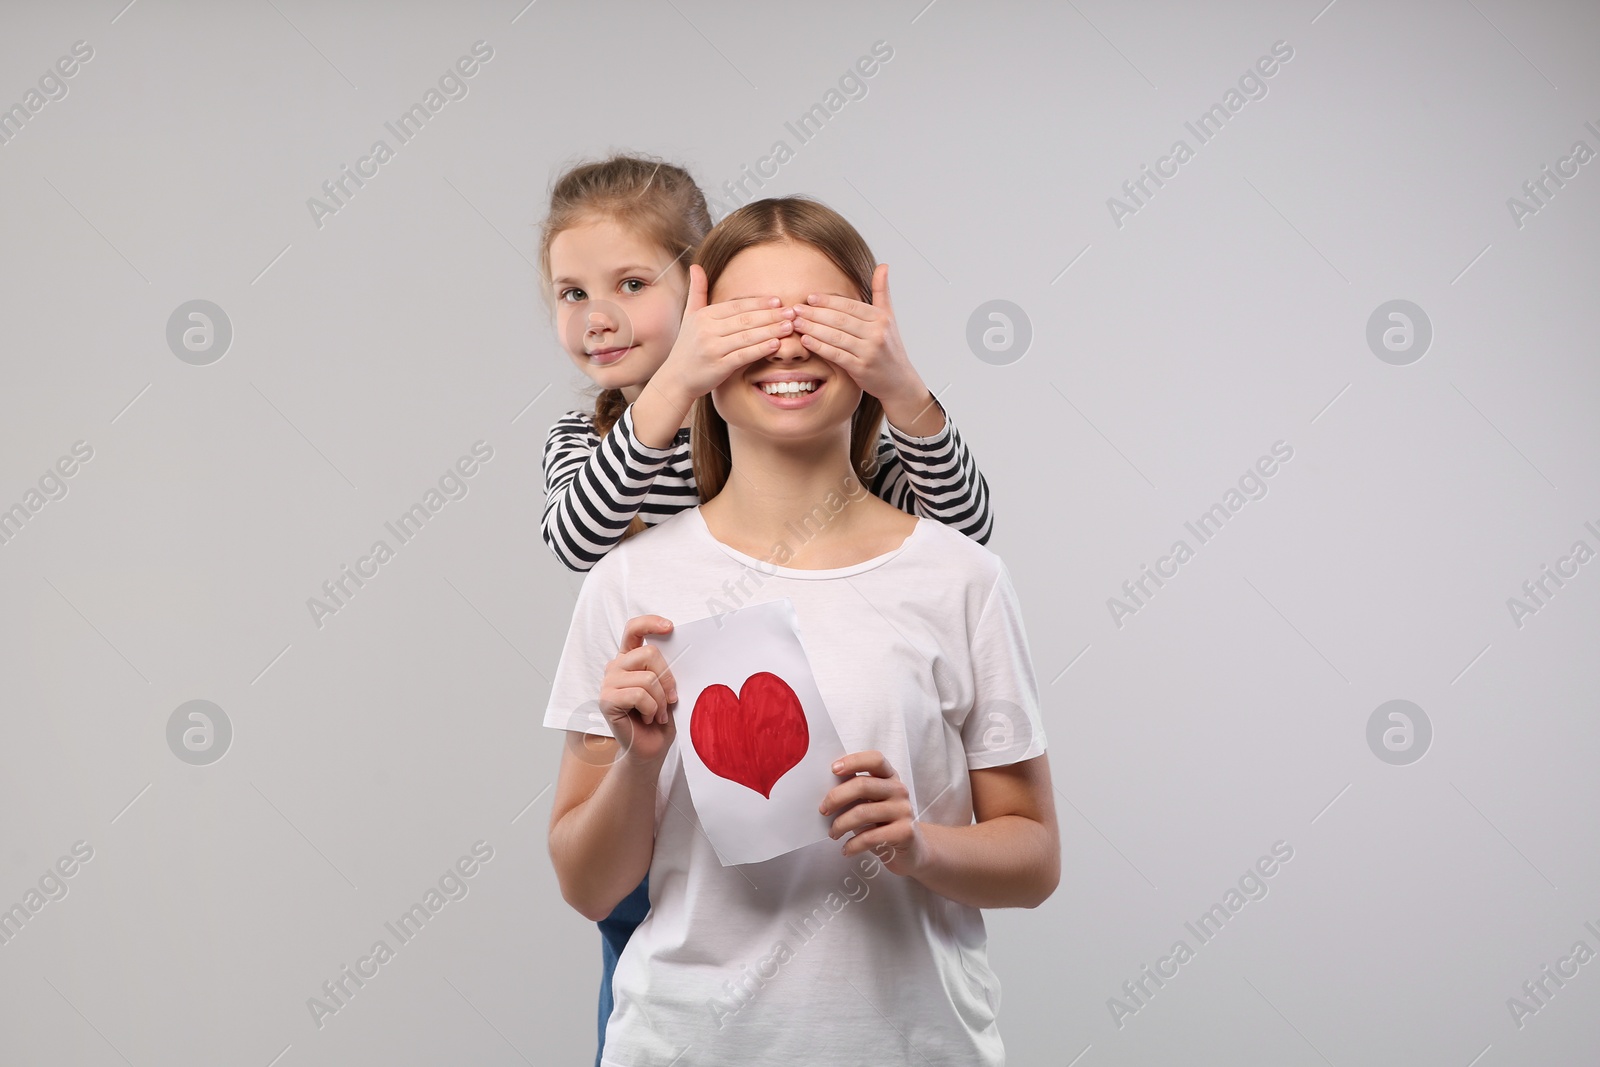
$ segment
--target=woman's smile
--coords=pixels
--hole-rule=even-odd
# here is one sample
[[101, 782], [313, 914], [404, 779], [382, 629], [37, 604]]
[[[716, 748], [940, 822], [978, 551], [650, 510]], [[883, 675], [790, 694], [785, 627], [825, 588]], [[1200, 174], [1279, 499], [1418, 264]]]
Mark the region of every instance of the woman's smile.
[[817, 376], [800, 372], [775, 372], [760, 376], [750, 384], [773, 406], [788, 409], [802, 408], [814, 403], [826, 384], [826, 380]]

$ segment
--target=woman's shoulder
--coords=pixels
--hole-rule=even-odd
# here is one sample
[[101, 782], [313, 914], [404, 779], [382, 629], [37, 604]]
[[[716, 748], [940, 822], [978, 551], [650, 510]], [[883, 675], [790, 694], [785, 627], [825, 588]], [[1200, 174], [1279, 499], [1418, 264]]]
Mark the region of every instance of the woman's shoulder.
[[921, 552], [911, 561], [917, 565], [938, 566], [941, 581], [963, 576], [988, 588], [1005, 569], [1001, 557], [969, 536], [938, 520], [919, 516], [914, 536], [920, 540]]
[[681, 565], [698, 556], [704, 556], [708, 546], [702, 543], [704, 527], [697, 508], [688, 508], [623, 539], [589, 570], [590, 575], [600, 574], [602, 581], [627, 584], [630, 573], [682, 575]]

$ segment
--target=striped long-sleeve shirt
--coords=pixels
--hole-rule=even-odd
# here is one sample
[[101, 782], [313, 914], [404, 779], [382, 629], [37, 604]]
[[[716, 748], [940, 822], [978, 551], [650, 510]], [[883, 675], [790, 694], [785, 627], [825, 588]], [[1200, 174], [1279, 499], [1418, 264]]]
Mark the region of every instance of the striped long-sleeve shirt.
[[[650, 526], [700, 503], [691, 464], [689, 428], [681, 428], [670, 445], [659, 449], [646, 446], [635, 438], [631, 404], [603, 440], [598, 434], [591, 414], [569, 410], [554, 424], [546, 440], [542, 465], [547, 494], [542, 521], [542, 538], [561, 561], [572, 570], [587, 571], [621, 540], [635, 514]], [[993, 531], [987, 484], [947, 413], [943, 429], [928, 438], [907, 435], [884, 420], [877, 451], [878, 468], [871, 487], [872, 493], [906, 512], [939, 521], [985, 544]]]

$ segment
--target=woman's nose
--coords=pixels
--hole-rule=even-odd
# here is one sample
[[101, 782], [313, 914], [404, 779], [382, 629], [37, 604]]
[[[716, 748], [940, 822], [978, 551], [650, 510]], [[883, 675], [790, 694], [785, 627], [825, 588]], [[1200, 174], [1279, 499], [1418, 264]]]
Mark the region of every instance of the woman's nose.
[[800, 336], [797, 332], [792, 332], [780, 338], [780, 344], [778, 350], [768, 359], [782, 363], [789, 363], [802, 361], [808, 358], [810, 354], [801, 341]]

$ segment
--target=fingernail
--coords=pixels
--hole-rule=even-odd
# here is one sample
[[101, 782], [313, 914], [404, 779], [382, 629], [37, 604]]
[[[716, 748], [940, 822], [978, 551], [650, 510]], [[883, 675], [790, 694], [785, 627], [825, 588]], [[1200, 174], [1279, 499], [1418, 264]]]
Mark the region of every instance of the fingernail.
[[838, 773], [842, 771], [844, 765], [842, 761], [837, 761], [832, 766], [833, 772]]

